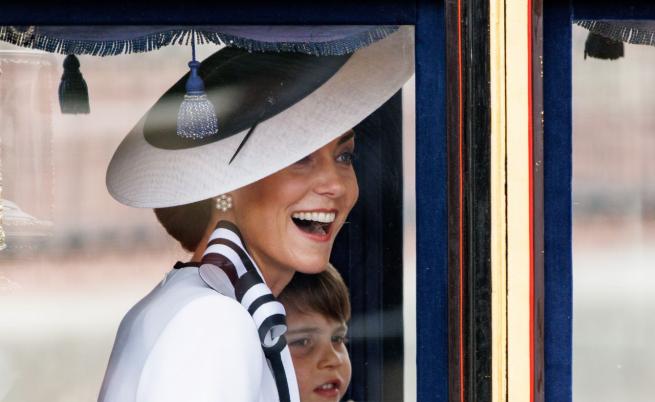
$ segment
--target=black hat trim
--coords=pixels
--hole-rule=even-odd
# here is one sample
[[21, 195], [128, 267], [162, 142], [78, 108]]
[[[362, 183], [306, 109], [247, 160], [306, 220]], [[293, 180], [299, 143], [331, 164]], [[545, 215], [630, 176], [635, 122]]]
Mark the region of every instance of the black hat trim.
[[199, 71], [205, 83], [206, 94], [216, 108], [219, 129], [216, 135], [200, 139], [189, 139], [178, 136], [176, 132], [177, 109], [185, 93], [185, 85], [188, 74], [183, 77], [164, 94], [149, 112], [145, 122], [143, 133], [147, 142], [156, 147], [164, 149], [185, 149], [200, 146], [226, 138], [249, 129], [288, 108], [308, 95], [318, 88], [336, 73], [352, 55], [324, 56], [316, 56], [299, 53], [251, 53], [237, 48], [223, 48], [202, 62]]

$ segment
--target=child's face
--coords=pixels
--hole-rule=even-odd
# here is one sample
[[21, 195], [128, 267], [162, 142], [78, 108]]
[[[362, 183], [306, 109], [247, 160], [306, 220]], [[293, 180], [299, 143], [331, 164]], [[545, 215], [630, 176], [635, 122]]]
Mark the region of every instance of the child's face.
[[288, 310], [287, 315], [288, 331], [286, 335], [298, 381], [301, 402], [312, 402], [339, 401], [344, 394], [350, 382], [351, 376], [351, 366], [348, 353], [345, 344], [347, 329], [345, 323], [336, 321], [317, 313], [301, 313], [295, 310]]

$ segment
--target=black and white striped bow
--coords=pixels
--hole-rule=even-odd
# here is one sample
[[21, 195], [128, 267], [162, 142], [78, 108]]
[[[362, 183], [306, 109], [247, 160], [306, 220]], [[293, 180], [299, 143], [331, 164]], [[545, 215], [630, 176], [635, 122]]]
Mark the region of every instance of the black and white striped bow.
[[220, 293], [235, 299], [251, 314], [257, 328], [263, 350], [274, 375], [280, 402], [299, 402], [298, 388], [294, 370], [284, 335], [287, 329], [285, 310], [281, 303], [277, 301], [263, 280], [260, 270], [246, 251], [238, 228], [230, 222], [221, 220], [211, 235], [199, 269], [200, 276], [208, 285]]

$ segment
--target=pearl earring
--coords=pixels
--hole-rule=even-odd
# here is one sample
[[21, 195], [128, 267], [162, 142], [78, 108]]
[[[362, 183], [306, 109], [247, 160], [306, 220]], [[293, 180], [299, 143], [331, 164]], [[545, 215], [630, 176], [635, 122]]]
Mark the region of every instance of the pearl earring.
[[233, 200], [231, 195], [227, 194], [223, 194], [221, 195], [220, 195], [215, 199], [216, 203], [216, 208], [224, 212], [232, 208], [233, 204]]

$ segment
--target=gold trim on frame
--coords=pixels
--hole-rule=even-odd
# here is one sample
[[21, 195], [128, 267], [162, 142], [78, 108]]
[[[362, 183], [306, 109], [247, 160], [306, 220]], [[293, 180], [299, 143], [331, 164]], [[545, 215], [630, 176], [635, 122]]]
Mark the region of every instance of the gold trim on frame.
[[505, 0], [490, 0], [491, 123], [491, 209], [492, 217], [491, 234], [492, 306], [492, 402], [525, 402], [531, 400], [530, 339], [530, 258], [529, 131], [529, 105], [528, 6], [528, 0], [509, 1]]

